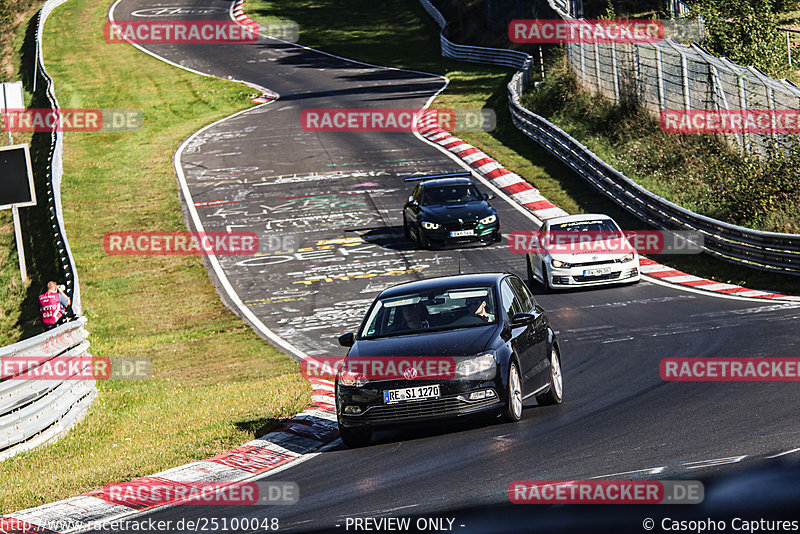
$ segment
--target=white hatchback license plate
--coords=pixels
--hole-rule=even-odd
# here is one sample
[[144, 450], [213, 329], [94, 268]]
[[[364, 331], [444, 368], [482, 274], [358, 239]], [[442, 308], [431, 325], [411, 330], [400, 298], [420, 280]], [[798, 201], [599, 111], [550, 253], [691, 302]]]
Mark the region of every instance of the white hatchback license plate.
[[612, 268], [608, 267], [606, 268], [592, 269], [588, 270], [584, 270], [584, 276], [595, 276], [607, 274], [611, 273], [611, 269]]
[[462, 237], [471, 236], [475, 235], [475, 234], [474, 230], [462, 230], [460, 231], [451, 231], [450, 233], [450, 237]]
[[440, 394], [440, 386], [436, 384], [432, 385], [404, 388], [384, 391], [384, 402], [388, 404], [404, 401], [409, 401], [429, 399], [439, 398]]

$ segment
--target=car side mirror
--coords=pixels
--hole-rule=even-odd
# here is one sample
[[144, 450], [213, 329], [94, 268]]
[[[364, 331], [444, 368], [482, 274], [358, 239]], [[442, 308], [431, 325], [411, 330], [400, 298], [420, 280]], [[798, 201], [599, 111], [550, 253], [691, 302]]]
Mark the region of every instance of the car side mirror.
[[512, 326], [525, 326], [531, 324], [538, 319], [538, 314], [532, 313], [516, 313], [511, 319]]
[[413, 204], [415, 203], [414, 200], [413, 195], [411, 196], [409, 196], [407, 201], [409, 204]]
[[340, 346], [347, 347], [352, 347], [355, 341], [355, 336], [354, 332], [348, 332], [339, 336], [338, 337], [338, 342]]
[[490, 193], [486, 193], [485, 195], [484, 193], [484, 199], [488, 201], [489, 200], [491, 200], [495, 198], [495, 195], [494, 195]]

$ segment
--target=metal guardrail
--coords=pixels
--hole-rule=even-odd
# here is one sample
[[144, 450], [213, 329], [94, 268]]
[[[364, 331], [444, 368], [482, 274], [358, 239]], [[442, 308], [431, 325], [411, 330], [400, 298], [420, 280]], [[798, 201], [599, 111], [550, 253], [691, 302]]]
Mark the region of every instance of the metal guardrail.
[[520, 69], [524, 67], [530, 56], [526, 53], [520, 51], [500, 49], [484, 48], [465, 45], [461, 45], [453, 43], [442, 32], [441, 39], [441, 47], [443, 56], [464, 61], [483, 63], [487, 63]]
[[[88, 364], [88, 333], [85, 329], [86, 317], [79, 318], [41, 334], [6, 347], [0, 347], [0, 460], [9, 457], [61, 435], [86, 413], [97, 392], [95, 381], [66, 377], [62, 380], [22, 380], [18, 371], [15, 376], [4, 375], [3, 362], [12, 359], [15, 369], [20, 362], [30, 362], [26, 369], [31, 372], [55, 358], [78, 369]], [[82, 311], [77, 273], [66, 236], [62, 214], [61, 193], [63, 140], [60, 132], [52, 131], [50, 135], [50, 148], [46, 176], [37, 178], [46, 180], [48, 206], [53, 237], [68, 293], [72, 300], [72, 309], [79, 316]], [[43, 6], [39, 14], [36, 38], [36, 74], [44, 83], [44, 91], [52, 109], [58, 110], [53, 81], [45, 70], [42, 52], [42, 34], [44, 23], [52, 11], [67, 0], [49, 0]]]
[[[65, 281], [66, 291], [72, 301], [72, 308], [76, 315], [82, 315], [82, 307], [77, 272], [66, 235], [62, 213], [61, 198], [61, 193], [63, 142], [62, 134], [55, 129], [50, 133], [51, 143], [46, 177], [48, 206], [55, 245]], [[36, 35], [36, 73], [45, 83], [45, 93], [52, 109], [60, 110], [55, 94], [53, 81], [45, 69], [42, 50], [42, 34], [45, 21], [55, 8], [68, 0], [47, 0], [40, 11]], [[36, 76], [33, 87], [36, 88]]]
[[[455, 59], [515, 67], [519, 69], [508, 85], [509, 108], [515, 126], [599, 190], [631, 213], [654, 227], [666, 230], [684, 230], [700, 232], [704, 237], [703, 249], [708, 253], [734, 263], [744, 264], [758, 269], [795, 275], [800, 275], [800, 235], [764, 232], [730, 224], [692, 212], [648, 191], [606, 163], [587, 148], [555, 125], [520, 105], [520, 98], [532, 77], [533, 57], [518, 51], [486, 48], [451, 43], [446, 37], [446, 24], [442, 31], [442, 55]], [[438, 10], [427, 0], [419, 0], [428, 13]]]
[[[86, 318], [80, 318], [37, 336], [0, 349], [0, 460], [30, 448], [62, 433], [84, 414], [97, 393], [94, 380], [79, 379], [79, 373], [91, 364], [87, 351], [89, 344], [85, 328]], [[58, 379], [24, 380], [16, 378], [27, 373], [33, 374], [53, 364], [57, 357], [59, 364], [72, 371], [72, 378]], [[13, 365], [7, 364], [12, 359]]]

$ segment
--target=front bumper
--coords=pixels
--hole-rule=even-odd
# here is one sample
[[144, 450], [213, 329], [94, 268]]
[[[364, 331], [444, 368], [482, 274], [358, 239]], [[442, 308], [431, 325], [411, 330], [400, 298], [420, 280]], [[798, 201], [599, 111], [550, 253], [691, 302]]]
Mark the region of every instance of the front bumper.
[[[474, 222], [441, 224], [439, 229], [421, 229], [428, 242], [445, 244], [454, 243], [466, 243], [479, 241], [486, 242], [493, 242], [500, 236], [499, 221], [494, 221], [496, 222], [484, 225]], [[461, 236], [454, 236], [450, 234], [454, 232], [471, 232], [471, 235]]]
[[[564, 268], [555, 268], [550, 266], [548, 271], [550, 287], [577, 287], [603, 285], [621, 283], [634, 283], [639, 281], [641, 277], [639, 261], [635, 260], [625, 263], [612, 263], [587, 266]], [[591, 272], [599, 269], [606, 269], [610, 272], [597, 274]]]
[[[440, 397], [435, 399], [402, 402], [387, 404], [383, 402], [383, 390], [429, 385], [433, 382], [390, 381], [369, 383], [361, 387], [342, 386], [336, 383], [336, 396], [337, 418], [341, 426], [353, 428], [363, 428], [368, 427], [374, 429], [395, 427], [407, 424], [418, 424], [495, 412], [499, 413], [504, 406], [503, 385], [494, 380], [483, 381], [456, 380], [440, 382]], [[492, 395], [476, 400], [469, 400], [470, 393], [479, 391], [491, 391]], [[344, 406], [358, 406], [362, 411], [358, 414], [344, 414]]]

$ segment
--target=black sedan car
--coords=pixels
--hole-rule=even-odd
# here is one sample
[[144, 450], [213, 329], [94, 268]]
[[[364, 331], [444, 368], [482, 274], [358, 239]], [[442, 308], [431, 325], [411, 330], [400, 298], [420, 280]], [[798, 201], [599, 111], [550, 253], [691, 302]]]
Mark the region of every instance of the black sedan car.
[[519, 277], [508, 273], [486, 273], [437, 278], [401, 284], [381, 292], [370, 307], [358, 331], [341, 335], [338, 342], [349, 349], [336, 378], [335, 391], [338, 425], [343, 443], [352, 447], [368, 444], [373, 430], [407, 424], [416, 424], [480, 414], [501, 415], [510, 422], [521, 419], [524, 400], [535, 395], [539, 404], [559, 404], [562, 399], [561, 357], [556, 336], [544, 311]]
[[[420, 248], [428, 248], [433, 245], [455, 244], [480, 241], [489, 244], [500, 241], [501, 237], [497, 211], [489, 203], [490, 195], [483, 195], [469, 178], [461, 177], [430, 179], [424, 177], [415, 179], [427, 179], [418, 184], [404, 206], [403, 214], [404, 230], [407, 237], [415, 241]], [[463, 172], [452, 176], [463, 176]]]

